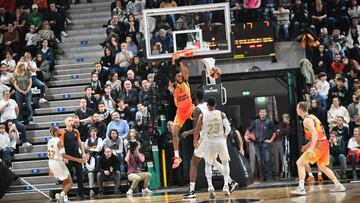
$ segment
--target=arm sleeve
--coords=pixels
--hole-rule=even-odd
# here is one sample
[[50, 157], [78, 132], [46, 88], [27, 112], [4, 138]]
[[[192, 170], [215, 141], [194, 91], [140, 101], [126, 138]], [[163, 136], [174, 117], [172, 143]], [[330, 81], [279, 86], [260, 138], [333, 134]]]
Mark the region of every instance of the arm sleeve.
[[171, 64], [171, 68], [170, 66], [171, 70], [171, 82], [174, 83], [175, 81], [177, 71], [176, 70], [176, 66], [177, 68], [176, 64]]
[[230, 124], [227, 118], [225, 117], [223, 120], [223, 124], [225, 128], [225, 135], [228, 135], [230, 133], [231, 129]]

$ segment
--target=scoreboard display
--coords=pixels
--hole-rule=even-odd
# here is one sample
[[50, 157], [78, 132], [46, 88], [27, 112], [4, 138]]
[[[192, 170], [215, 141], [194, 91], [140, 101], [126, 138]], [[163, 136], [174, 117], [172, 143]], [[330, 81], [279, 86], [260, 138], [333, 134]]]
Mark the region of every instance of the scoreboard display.
[[236, 25], [232, 27], [233, 37], [233, 48], [234, 55], [232, 56], [236, 59], [246, 58], [261, 57], [275, 56], [274, 35], [274, 31], [273, 26], [271, 21], [260, 21], [256, 22], [248, 22]]

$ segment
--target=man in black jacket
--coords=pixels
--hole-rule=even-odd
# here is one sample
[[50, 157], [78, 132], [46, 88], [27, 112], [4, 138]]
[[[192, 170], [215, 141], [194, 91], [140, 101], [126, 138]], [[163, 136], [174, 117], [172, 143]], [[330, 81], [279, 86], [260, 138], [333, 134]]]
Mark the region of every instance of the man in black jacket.
[[112, 150], [110, 148], [106, 147], [104, 150], [104, 155], [100, 158], [99, 163], [97, 176], [97, 180], [99, 189], [99, 196], [102, 196], [104, 192], [103, 186], [104, 178], [108, 178], [113, 177], [115, 186], [114, 190], [114, 194], [120, 194], [119, 186], [120, 182], [120, 176], [119, 165], [120, 165], [118, 157], [112, 154]]
[[345, 156], [346, 150], [346, 146], [344, 140], [338, 137], [336, 131], [332, 131], [330, 134], [330, 140], [329, 138], [330, 148], [330, 168], [333, 169], [333, 165], [337, 162], [340, 163], [341, 167], [340, 179], [341, 178], [347, 178], [346, 175], [346, 170], [347, 166], [346, 161], [346, 154]]

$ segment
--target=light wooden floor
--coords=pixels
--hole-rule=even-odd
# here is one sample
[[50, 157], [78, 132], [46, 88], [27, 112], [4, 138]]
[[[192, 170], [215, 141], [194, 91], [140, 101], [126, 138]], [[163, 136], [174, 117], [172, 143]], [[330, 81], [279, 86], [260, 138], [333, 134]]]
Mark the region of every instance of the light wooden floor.
[[247, 202], [258, 202], [258, 201], [274, 203], [286, 202], [297, 203], [309, 203], [346, 202], [353, 203], [360, 202], [360, 183], [345, 183], [346, 192], [336, 193], [330, 193], [329, 191], [333, 186], [333, 184], [309, 186], [306, 187], [307, 192], [307, 196], [302, 196], [298, 197], [290, 195], [290, 191], [295, 187], [287, 187], [264, 189], [253, 189], [237, 190], [230, 195], [230, 197], [225, 197], [220, 190], [216, 193], [216, 199], [213, 200], [209, 198], [208, 193], [203, 192], [197, 194], [197, 198], [192, 200], [182, 200], [182, 194], [174, 194], [175, 192], [155, 193], [150, 196], [140, 197], [142, 196], [134, 197], [129, 197], [84, 201], [80, 201], [83, 203], [118, 203], [122, 202], [131, 203], [148, 203], [153, 202], [157, 203], [180, 202], [211, 202], [215, 203], [224, 202], [240, 202], [238, 203]]

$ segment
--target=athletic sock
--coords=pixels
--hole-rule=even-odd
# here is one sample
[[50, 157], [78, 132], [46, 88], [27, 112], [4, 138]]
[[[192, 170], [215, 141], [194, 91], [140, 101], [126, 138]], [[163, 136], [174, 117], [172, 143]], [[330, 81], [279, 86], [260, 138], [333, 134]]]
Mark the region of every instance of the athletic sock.
[[190, 192], [193, 192], [195, 189], [195, 182], [190, 182]]
[[337, 178], [336, 178], [333, 180], [332, 181], [336, 186], [341, 184]]
[[318, 172], [318, 175], [321, 176], [322, 176], [322, 172]]
[[311, 172], [307, 174], [310, 175], [308, 176], [314, 177], [312, 172]]
[[61, 196], [65, 196], [65, 192], [63, 190], [60, 194]]
[[179, 151], [178, 150], [174, 150], [174, 155], [175, 157], [179, 157]]
[[304, 189], [304, 185], [305, 181], [303, 180], [299, 180], [299, 188]]

